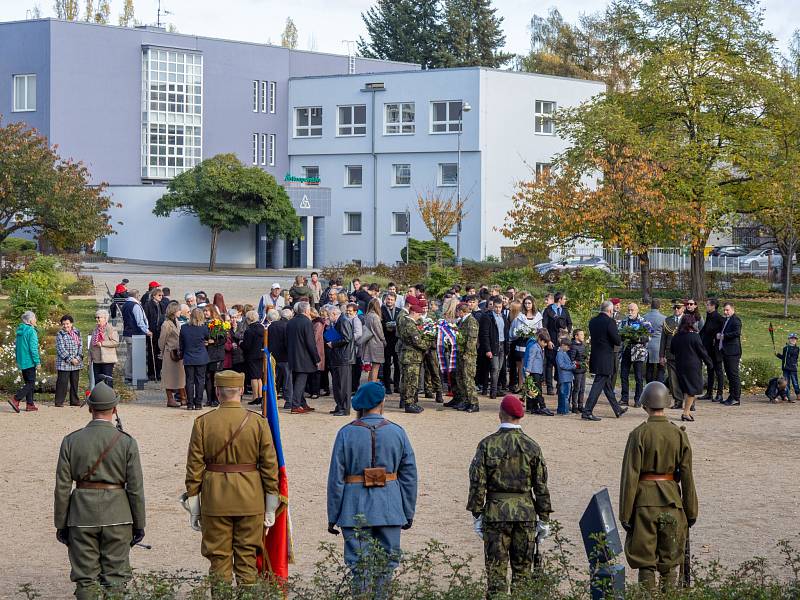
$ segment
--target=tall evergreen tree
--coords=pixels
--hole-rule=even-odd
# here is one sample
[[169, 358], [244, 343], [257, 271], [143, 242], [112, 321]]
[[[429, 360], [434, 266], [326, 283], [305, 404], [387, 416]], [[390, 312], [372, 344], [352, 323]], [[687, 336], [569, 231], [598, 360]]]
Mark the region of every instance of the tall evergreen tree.
[[435, 68], [441, 66], [442, 22], [442, 12], [440, 0], [378, 0], [362, 17], [367, 29], [368, 39], [360, 38], [357, 43], [359, 54], [365, 57], [408, 62], [421, 64], [424, 69]]
[[491, 0], [445, 0], [444, 9], [444, 22], [445, 36], [441, 61], [444, 66], [483, 66], [497, 68], [509, 62], [514, 55], [500, 51], [506, 41], [502, 26], [503, 18], [497, 15]]

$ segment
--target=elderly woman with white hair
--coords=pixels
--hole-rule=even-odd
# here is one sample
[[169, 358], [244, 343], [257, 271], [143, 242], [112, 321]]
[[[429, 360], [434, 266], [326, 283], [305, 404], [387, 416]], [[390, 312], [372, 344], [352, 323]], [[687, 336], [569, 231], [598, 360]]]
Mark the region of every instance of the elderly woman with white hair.
[[21, 322], [16, 331], [15, 349], [17, 366], [21, 372], [24, 384], [8, 401], [16, 413], [20, 413], [20, 403], [23, 398], [26, 402], [26, 411], [31, 412], [39, 410], [34, 401], [34, 395], [36, 376], [36, 368], [40, 363], [38, 334], [36, 330], [36, 315], [31, 311], [26, 311], [21, 316]]
[[91, 362], [95, 383], [102, 381], [113, 388], [113, 368], [118, 361], [117, 350], [120, 342], [119, 333], [109, 322], [109, 312], [103, 309], [96, 311], [95, 319], [96, 326], [92, 334], [88, 351]]

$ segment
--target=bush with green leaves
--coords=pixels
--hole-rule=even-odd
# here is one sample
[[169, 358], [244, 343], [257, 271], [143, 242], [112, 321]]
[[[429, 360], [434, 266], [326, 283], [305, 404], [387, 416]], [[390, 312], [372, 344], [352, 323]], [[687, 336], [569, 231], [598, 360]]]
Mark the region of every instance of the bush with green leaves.
[[434, 240], [427, 240], [425, 241], [409, 238], [408, 243], [408, 260], [406, 260], [406, 247], [401, 248], [401, 260], [404, 262], [413, 263], [432, 264], [436, 263], [443, 264], [448, 264], [453, 262], [455, 258], [455, 254], [451, 246], [445, 242], [437, 242]]
[[31, 252], [37, 250], [37, 245], [35, 241], [27, 239], [14, 237], [6, 237], [0, 244], [0, 250], [3, 254], [12, 253]]
[[57, 258], [49, 256], [39, 256], [30, 262], [25, 270], [13, 274], [3, 279], [3, 287], [9, 294], [9, 302], [8, 317], [13, 320], [18, 320], [23, 313], [31, 309], [40, 319], [44, 319], [54, 310], [63, 306], [63, 300], [64, 288]]
[[779, 361], [762, 358], [746, 358], [741, 361], [740, 370], [741, 384], [744, 389], [766, 388], [770, 379], [781, 374], [780, 365]]
[[460, 281], [460, 272], [456, 268], [432, 265], [429, 270], [428, 276], [425, 281], [426, 291], [426, 296], [432, 298], [439, 298], [453, 286]]
[[555, 291], [560, 291], [566, 294], [569, 308], [574, 326], [585, 328], [594, 311], [598, 309], [601, 302], [609, 297], [611, 288], [619, 286], [620, 282], [615, 276], [600, 269], [590, 268], [585, 268], [574, 271], [566, 271], [561, 273], [556, 283], [550, 287]]
[[533, 268], [527, 267], [521, 267], [519, 268], [511, 268], [498, 271], [489, 274], [488, 279], [489, 284], [499, 284], [504, 292], [508, 287], [513, 287], [519, 290], [529, 290], [541, 284], [541, 278]]

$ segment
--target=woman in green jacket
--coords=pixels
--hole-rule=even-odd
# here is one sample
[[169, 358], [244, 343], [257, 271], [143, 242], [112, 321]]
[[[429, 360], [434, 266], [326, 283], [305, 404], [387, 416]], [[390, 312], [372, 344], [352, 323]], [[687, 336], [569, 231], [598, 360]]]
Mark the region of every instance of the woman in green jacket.
[[26, 402], [26, 411], [32, 412], [39, 410], [34, 403], [34, 393], [36, 377], [36, 367], [40, 364], [38, 335], [35, 327], [37, 322], [36, 315], [31, 311], [27, 311], [21, 315], [21, 322], [16, 332], [15, 352], [17, 366], [21, 371], [24, 384], [8, 401], [16, 413], [20, 413], [20, 402], [24, 398]]

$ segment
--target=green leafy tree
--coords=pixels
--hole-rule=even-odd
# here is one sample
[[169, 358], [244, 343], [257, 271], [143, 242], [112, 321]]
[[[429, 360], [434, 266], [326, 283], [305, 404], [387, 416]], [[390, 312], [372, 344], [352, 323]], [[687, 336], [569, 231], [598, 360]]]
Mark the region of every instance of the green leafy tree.
[[175, 177], [168, 183], [168, 192], [157, 201], [153, 213], [158, 216], [167, 217], [174, 212], [196, 216], [200, 222], [211, 230], [211, 239], [209, 271], [214, 271], [219, 234], [223, 231], [235, 232], [250, 225], [263, 223], [266, 227], [266, 234], [271, 237], [284, 236], [300, 237], [301, 233], [300, 222], [283, 187], [278, 185], [274, 177], [257, 167], [246, 167], [232, 154], [220, 154], [202, 162], [194, 168]]
[[74, 21], [79, 19], [80, 13], [80, 8], [78, 0], [54, 0], [53, 8], [57, 19]]
[[62, 159], [48, 144], [45, 138], [22, 123], [12, 123], [0, 127], [0, 242], [13, 233], [25, 229], [32, 230], [44, 241], [57, 250], [76, 250], [93, 243], [96, 239], [112, 233], [108, 211], [112, 203], [105, 194], [105, 184], [90, 185], [90, 175], [84, 164]]
[[118, 25], [125, 27], [130, 27], [135, 26], [136, 22], [134, 14], [134, 4], [133, 0], [124, 0], [122, 11], [118, 18]]
[[442, 58], [443, 66], [453, 67], [458, 66], [483, 66], [495, 68], [501, 67], [510, 61], [513, 55], [501, 50], [505, 43], [505, 35], [502, 29], [503, 18], [496, 14], [497, 9], [492, 6], [491, 0], [444, 0], [444, 43], [442, 49]]
[[407, 262], [411, 264], [420, 264], [435, 263], [438, 261], [445, 263], [452, 263], [456, 257], [452, 247], [445, 241], [427, 240], [423, 241], [412, 238], [408, 239], [408, 259], [406, 258], [407, 254], [405, 245], [401, 250], [401, 258], [403, 262]]
[[442, 23], [441, 19], [442, 15], [440, 0], [378, 0], [377, 4], [361, 15], [367, 30], [368, 39], [360, 38], [357, 44], [359, 53], [364, 57], [416, 63], [421, 64], [423, 69], [435, 68], [441, 66]]
[[293, 49], [298, 47], [298, 30], [292, 18], [291, 17], [287, 17], [284, 30], [281, 35], [281, 46]]

